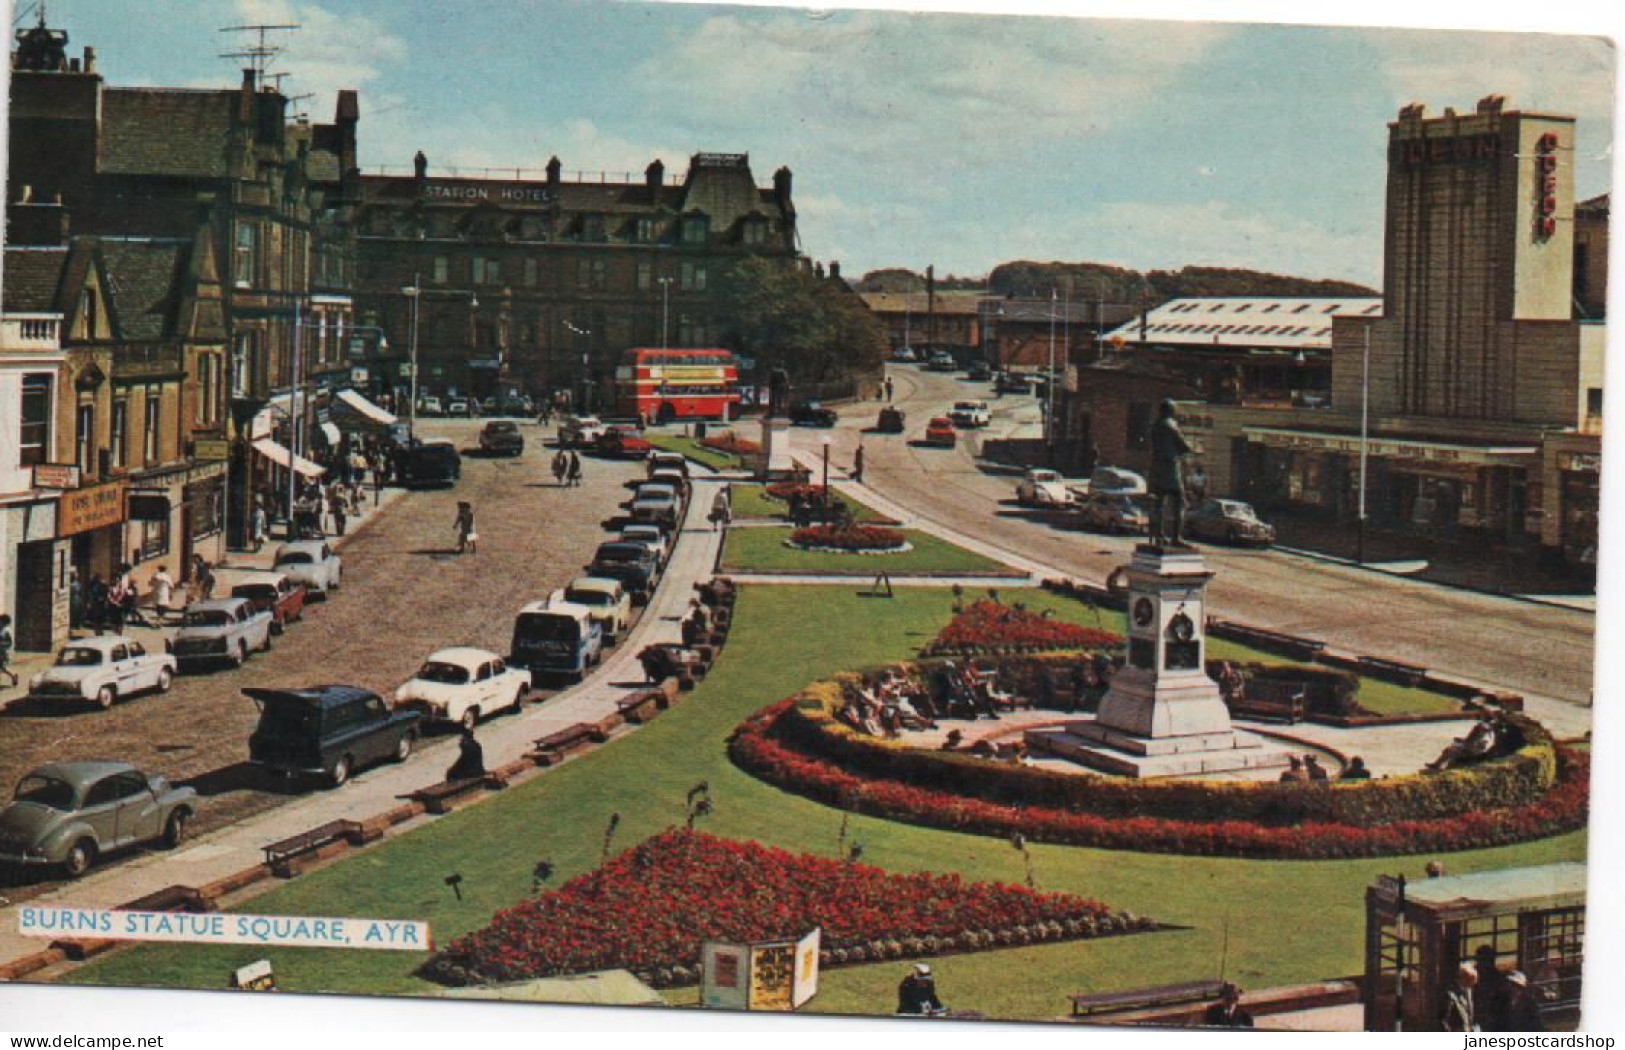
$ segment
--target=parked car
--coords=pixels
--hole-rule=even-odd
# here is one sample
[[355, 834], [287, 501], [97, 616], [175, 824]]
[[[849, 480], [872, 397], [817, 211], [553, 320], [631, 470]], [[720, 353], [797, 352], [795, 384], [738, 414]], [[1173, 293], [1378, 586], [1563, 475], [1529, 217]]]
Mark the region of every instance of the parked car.
[[307, 591], [324, 595], [340, 589], [342, 581], [342, 559], [325, 540], [301, 540], [279, 546], [274, 557], [274, 569], [306, 587]]
[[643, 436], [641, 431], [637, 426], [630, 424], [613, 424], [606, 427], [595, 441], [595, 449], [600, 455], [633, 459], [646, 457], [653, 449], [653, 445]]
[[196, 791], [191, 787], [173, 787], [164, 777], [144, 774], [129, 763], [113, 761], [77, 761], [47, 764], [34, 769], [19, 781], [12, 801], [0, 810], [0, 864], [31, 866], [59, 865], [69, 877], [79, 877], [100, 857], [119, 849], [157, 842], [167, 849], [182, 844], [195, 807]]
[[491, 415], [524, 417], [529, 418], [535, 415], [534, 402], [524, 395], [499, 395], [486, 401], [486, 414]]
[[410, 680], [395, 689], [394, 698], [396, 709], [416, 710], [425, 722], [451, 722], [471, 730], [483, 716], [502, 710], [518, 712], [532, 683], [530, 671], [509, 666], [502, 657], [486, 650], [468, 647], [454, 647], [433, 652]]
[[565, 447], [587, 447], [596, 443], [606, 430], [605, 424], [596, 416], [584, 415], [567, 415], [561, 422], [559, 430], [559, 443]]
[[688, 463], [686, 458], [682, 453], [651, 448], [646, 465], [647, 474], [651, 476], [659, 469], [671, 469], [679, 471], [686, 477], [688, 473]]
[[670, 485], [645, 482], [637, 488], [629, 505], [630, 516], [635, 521], [661, 523], [674, 527], [682, 513], [681, 494]]
[[929, 421], [925, 434], [924, 442], [929, 445], [954, 448], [957, 439], [952, 422], [946, 417], [935, 417]]
[[876, 430], [882, 433], [903, 433], [905, 429], [905, 413], [900, 409], [892, 407], [887, 407], [880, 410], [876, 426]]
[[417, 440], [394, 451], [394, 466], [397, 482], [410, 488], [447, 487], [453, 485], [460, 477], [461, 457], [453, 443], [447, 439], [432, 438]]
[[659, 565], [663, 569], [669, 557], [671, 544], [666, 530], [652, 523], [634, 523], [623, 526], [618, 539], [629, 542], [641, 542], [646, 544], [655, 552]]
[[1276, 534], [1274, 527], [1259, 519], [1253, 507], [1246, 502], [1226, 499], [1207, 499], [1185, 515], [1185, 532], [1189, 537], [1241, 545], [1256, 545], [1266, 547], [1275, 542]]
[[577, 681], [581, 680], [589, 668], [600, 661], [603, 647], [603, 631], [599, 621], [593, 617], [591, 608], [573, 603], [548, 600], [528, 603], [516, 617], [511, 646], [510, 661], [528, 667], [533, 676], [561, 673]]
[[1007, 393], [1026, 393], [1029, 388], [1027, 380], [1022, 374], [1006, 371], [998, 374], [995, 379], [995, 391], [1000, 394]]
[[465, 417], [469, 415], [469, 403], [468, 399], [460, 397], [449, 398], [445, 403], [445, 413], [451, 417]]
[[1133, 534], [1144, 534], [1148, 531], [1150, 518], [1139, 498], [1131, 495], [1112, 493], [1093, 494], [1079, 505], [1079, 519], [1083, 527], [1099, 531]]
[[658, 563], [654, 554], [646, 544], [640, 542], [612, 541], [601, 544], [596, 551], [592, 562], [585, 567], [588, 575], [612, 578], [621, 581], [635, 602], [646, 602], [655, 585], [658, 574]]
[[987, 362], [978, 361], [973, 363], [966, 369], [966, 379], [975, 382], [983, 382], [991, 380], [993, 376], [993, 370]]
[[419, 400], [417, 411], [418, 416], [437, 417], [445, 415], [445, 407], [437, 396], [425, 396]]
[[257, 608], [246, 598], [233, 597], [195, 602], [186, 608], [182, 626], [168, 646], [181, 668], [188, 669], [197, 665], [224, 662], [240, 666], [247, 660], [251, 651], [269, 651], [271, 644], [272, 615], [269, 610]]
[[55, 664], [30, 678], [28, 697], [42, 700], [80, 700], [93, 702], [105, 710], [120, 698], [152, 689], [161, 693], [170, 689], [177, 667], [176, 659], [168, 653], [150, 653], [135, 639], [116, 634], [88, 637], [68, 644], [58, 654]]
[[1148, 490], [1144, 476], [1134, 471], [1112, 466], [1098, 466], [1092, 471], [1087, 488], [1088, 494], [1093, 495], [1115, 494], [1122, 495], [1144, 495]]
[[485, 424], [480, 435], [480, 447], [482, 452], [488, 455], [502, 454], [517, 457], [523, 453], [524, 445], [523, 436], [514, 422], [506, 420], [497, 420]]
[[988, 426], [990, 422], [990, 412], [988, 404], [984, 401], [972, 400], [963, 400], [955, 402], [949, 413], [950, 420], [957, 426], [969, 428], [980, 428]]
[[599, 624], [603, 634], [603, 645], [609, 646], [619, 639], [629, 627], [632, 614], [632, 605], [630, 597], [619, 580], [604, 577], [584, 576], [574, 580], [564, 588], [554, 591], [548, 600], [551, 605], [563, 602], [583, 606]]
[[271, 613], [273, 633], [282, 634], [288, 623], [302, 619], [307, 590], [304, 584], [280, 572], [257, 572], [243, 577], [232, 587], [231, 596], [248, 600], [257, 608]]
[[892, 353], [891, 360], [900, 363], [917, 363], [920, 359], [918, 353], [913, 349], [909, 347], [901, 347]]
[[325, 685], [302, 688], [247, 687], [242, 690], [259, 708], [259, 721], [249, 740], [250, 763], [290, 775], [298, 774], [323, 776], [332, 788], [343, 785], [354, 771], [382, 760], [404, 761], [410, 755], [420, 731], [421, 714], [414, 710], [392, 710], [379, 695], [353, 685]]
[[927, 365], [928, 370], [950, 372], [957, 370], [957, 362], [953, 355], [944, 351], [939, 351], [931, 354], [928, 358]]
[[1073, 493], [1067, 489], [1063, 477], [1056, 471], [1045, 468], [1028, 468], [1017, 486], [1016, 494], [1019, 503], [1024, 506], [1035, 507], [1067, 507], [1074, 503]]
[[792, 425], [815, 427], [832, 427], [836, 425], [838, 417], [834, 410], [826, 407], [818, 400], [806, 399], [794, 402], [790, 407], [789, 418]]

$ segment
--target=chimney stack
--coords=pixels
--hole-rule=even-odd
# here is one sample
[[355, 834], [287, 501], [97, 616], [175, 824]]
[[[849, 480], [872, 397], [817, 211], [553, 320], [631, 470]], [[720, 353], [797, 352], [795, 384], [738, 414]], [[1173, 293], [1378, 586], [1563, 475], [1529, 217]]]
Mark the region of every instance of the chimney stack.
[[94, 47], [86, 46], [83, 50], [83, 62], [82, 67], [84, 72], [88, 74], [92, 74], [96, 72], [96, 52]]

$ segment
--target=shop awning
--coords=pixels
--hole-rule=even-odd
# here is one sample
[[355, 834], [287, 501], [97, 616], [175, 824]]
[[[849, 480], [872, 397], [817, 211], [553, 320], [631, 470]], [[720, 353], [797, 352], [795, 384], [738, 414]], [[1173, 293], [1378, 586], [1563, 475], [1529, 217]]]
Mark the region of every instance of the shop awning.
[[261, 438], [253, 442], [253, 449], [282, 468], [287, 469], [291, 459], [295, 470], [304, 476], [314, 478], [321, 477], [325, 472], [325, 468], [302, 457], [291, 453], [284, 445], [270, 438]]
[[342, 439], [342, 435], [338, 427], [334, 424], [330, 422], [324, 422], [320, 424], [321, 430], [329, 445], [336, 448], [340, 443]]
[[[1446, 465], [1523, 468], [1531, 466], [1540, 453], [1537, 445], [1473, 444], [1407, 439], [1373, 435], [1365, 443], [1367, 454], [1373, 457], [1416, 461]], [[1243, 431], [1248, 441], [1271, 447], [1305, 451], [1358, 455], [1362, 447], [1359, 434], [1267, 427], [1245, 427]]]
[[335, 407], [344, 407], [368, 423], [380, 426], [391, 426], [397, 421], [395, 416], [376, 405], [359, 393], [350, 389], [336, 391], [334, 398]]

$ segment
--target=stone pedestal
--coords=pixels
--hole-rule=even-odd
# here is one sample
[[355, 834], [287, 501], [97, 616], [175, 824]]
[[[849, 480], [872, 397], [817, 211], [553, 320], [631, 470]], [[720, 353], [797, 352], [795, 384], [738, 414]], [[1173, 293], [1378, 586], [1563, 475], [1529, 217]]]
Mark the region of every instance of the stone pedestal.
[[1113, 678], [1096, 717], [1057, 728], [1030, 731], [1025, 738], [1029, 746], [1112, 773], [1138, 777], [1191, 775], [1287, 765], [1287, 754], [1268, 747], [1257, 737], [1235, 732], [1218, 686], [1205, 672], [1205, 587], [1213, 575], [1193, 547], [1139, 545], [1129, 567], [1128, 662]]
[[759, 469], [762, 480], [774, 480], [786, 477], [794, 473], [795, 466], [790, 451], [790, 421], [784, 418], [762, 418], [761, 423], [761, 459]]

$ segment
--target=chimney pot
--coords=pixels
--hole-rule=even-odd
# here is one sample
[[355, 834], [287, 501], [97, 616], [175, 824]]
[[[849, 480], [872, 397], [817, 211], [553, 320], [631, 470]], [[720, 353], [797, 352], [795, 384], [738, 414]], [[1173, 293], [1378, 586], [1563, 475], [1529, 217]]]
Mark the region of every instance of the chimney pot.
[[83, 69], [84, 73], [94, 73], [96, 68], [96, 52], [94, 47], [87, 46], [84, 48]]

